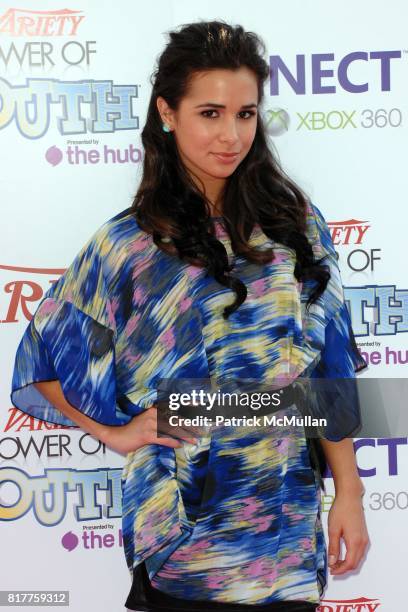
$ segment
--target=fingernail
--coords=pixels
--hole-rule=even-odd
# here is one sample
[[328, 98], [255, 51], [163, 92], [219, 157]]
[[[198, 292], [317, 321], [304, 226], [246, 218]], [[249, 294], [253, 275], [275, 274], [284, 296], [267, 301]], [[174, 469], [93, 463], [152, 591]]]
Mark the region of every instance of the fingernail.
[[334, 564], [336, 561], [336, 556], [334, 555], [329, 555], [329, 562], [328, 560], [329, 565]]

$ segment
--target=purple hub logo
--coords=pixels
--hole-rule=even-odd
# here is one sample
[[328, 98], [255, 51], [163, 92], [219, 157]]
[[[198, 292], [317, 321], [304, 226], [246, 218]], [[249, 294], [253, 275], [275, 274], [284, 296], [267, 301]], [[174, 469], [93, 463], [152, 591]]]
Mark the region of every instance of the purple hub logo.
[[79, 542], [79, 538], [71, 531], [69, 531], [62, 537], [61, 542], [63, 546], [66, 550], [70, 552], [76, 548]]
[[122, 530], [120, 527], [116, 533], [114, 530], [114, 526], [110, 524], [104, 524], [92, 527], [84, 526], [82, 534], [79, 537], [71, 531], [67, 532], [62, 536], [61, 541], [62, 546], [69, 552], [71, 552], [79, 546], [86, 550], [90, 550], [107, 548], [111, 548], [115, 546], [123, 547], [123, 539]]
[[[55, 145], [48, 148], [45, 153], [45, 159], [50, 165], [55, 166], [65, 160], [69, 165], [84, 165], [107, 164], [136, 164], [141, 162], [143, 158], [143, 153], [141, 149], [136, 147], [132, 144], [124, 148], [108, 147], [106, 144], [98, 148], [87, 148], [69, 144], [64, 151]], [[99, 143], [99, 141], [89, 141], [89, 143], [94, 145]]]
[[47, 162], [54, 166], [58, 165], [62, 160], [63, 159], [63, 155], [61, 149], [60, 149], [54, 145], [47, 150], [45, 155], [46, 159]]

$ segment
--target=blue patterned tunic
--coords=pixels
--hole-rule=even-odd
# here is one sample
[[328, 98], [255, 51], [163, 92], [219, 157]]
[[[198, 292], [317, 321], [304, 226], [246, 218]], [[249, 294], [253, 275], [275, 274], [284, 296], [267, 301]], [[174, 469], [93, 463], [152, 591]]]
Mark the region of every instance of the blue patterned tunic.
[[[245, 377], [258, 380], [264, 385], [282, 377], [289, 382], [300, 376], [351, 377], [366, 364], [357, 350], [345, 301], [336, 255], [327, 225], [319, 209], [309, 202], [307, 213], [307, 234], [316, 258], [325, 257], [332, 276], [322, 297], [306, 311], [306, 288], [294, 278], [295, 251], [268, 239], [257, 224], [249, 242], [259, 248], [274, 247], [275, 260], [261, 266], [236, 256], [232, 274], [242, 280], [249, 291], [245, 302], [226, 320], [221, 316], [225, 306], [233, 302], [236, 294], [206, 274], [205, 270], [164, 253], [138, 225], [128, 208], [102, 225], [87, 242], [66, 271], [43, 297], [18, 346], [12, 384], [11, 402], [21, 410], [52, 423], [74, 424], [39, 393], [32, 382], [59, 379], [68, 402], [88, 416], [105, 424], [122, 426], [157, 400], [157, 382], [162, 378], [232, 379]], [[196, 445], [185, 444], [176, 449], [152, 443], [128, 454], [122, 476], [124, 545], [129, 572], [144, 561], [153, 586], [174, 597], [242, 604], [264, 604], [280, 600], [319, 602], [327, 579], [326, 549], [321, 519], [319, 482], [311, 465], [303, 427], [264, 431], [225, 427], [201, 438]], [[221, 218], [214, 219], [216, 237], [223, 243], [231, 259], [235, 255]], [[285, 414], [296, 414], [295, 405], [285, 409]]]

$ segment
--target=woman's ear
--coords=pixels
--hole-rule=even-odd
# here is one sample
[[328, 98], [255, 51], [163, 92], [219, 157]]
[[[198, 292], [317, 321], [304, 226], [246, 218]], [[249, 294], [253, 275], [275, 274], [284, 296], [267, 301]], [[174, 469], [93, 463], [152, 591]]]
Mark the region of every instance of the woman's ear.
[[173, 123], [173, 113], [165, 100], [162, 96], [158, 96], [156, 100], [156, 104], [162, 122], [166, 124], [171, 130], [174, 128]]

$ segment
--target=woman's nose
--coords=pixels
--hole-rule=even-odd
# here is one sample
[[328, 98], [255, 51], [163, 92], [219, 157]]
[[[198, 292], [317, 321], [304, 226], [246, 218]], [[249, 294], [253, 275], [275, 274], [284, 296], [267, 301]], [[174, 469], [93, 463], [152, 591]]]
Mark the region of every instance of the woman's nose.
[[223, 123], [220, 135], [220, 138], [225, 141], [230, 141], [235, 142], [238, 138], [238, 128], [235, 120], [230, 120]]

